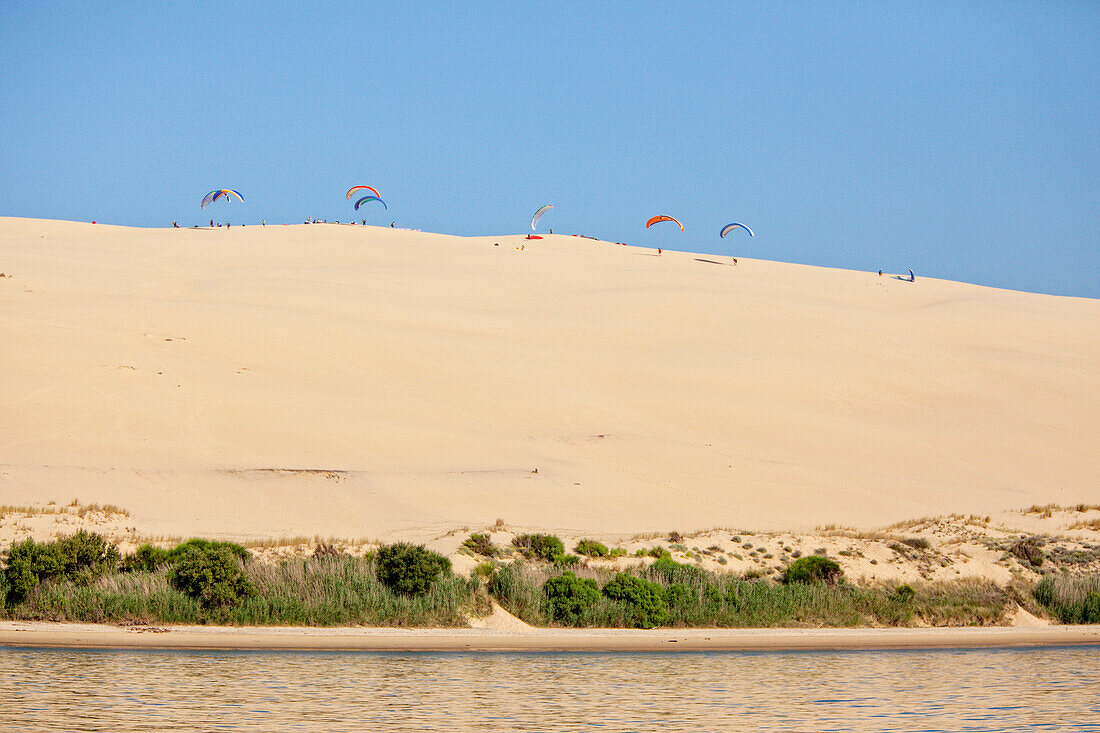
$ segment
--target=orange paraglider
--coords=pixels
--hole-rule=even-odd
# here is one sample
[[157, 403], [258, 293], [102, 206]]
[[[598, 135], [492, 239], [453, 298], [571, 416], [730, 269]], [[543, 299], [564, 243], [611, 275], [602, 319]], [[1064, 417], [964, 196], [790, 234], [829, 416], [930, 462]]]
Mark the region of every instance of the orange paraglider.
[[646, 227], [647, 229], [654, 224], [660, 222], [669, 221], [678, 225], [683, 232], [684, 228], [683, 224], [673, 217], [666, 215], [658, 215], [653, 217], [646, 222]]

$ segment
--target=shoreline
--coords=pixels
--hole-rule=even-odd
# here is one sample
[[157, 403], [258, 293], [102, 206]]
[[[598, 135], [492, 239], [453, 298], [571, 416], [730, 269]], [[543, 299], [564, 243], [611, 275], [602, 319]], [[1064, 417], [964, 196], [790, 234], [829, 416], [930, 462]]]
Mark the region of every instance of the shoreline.
[[1065, 625], [1038, 627], [969, 627], [825, 629], [658, 629], [649, 631], [614, 629], [537, 629], [510, 632], [483, 628], [427, 629], [299, 627], [137, 626], [133, 627], [45, 622], [1, 621], [0, 626], [0, 648], [124, 649], [250, 651], [475, 652], [598, 652], [835, 651], [980, 648], [1009, 648], [1051, 646], [1100, 645], [1100, 625]]

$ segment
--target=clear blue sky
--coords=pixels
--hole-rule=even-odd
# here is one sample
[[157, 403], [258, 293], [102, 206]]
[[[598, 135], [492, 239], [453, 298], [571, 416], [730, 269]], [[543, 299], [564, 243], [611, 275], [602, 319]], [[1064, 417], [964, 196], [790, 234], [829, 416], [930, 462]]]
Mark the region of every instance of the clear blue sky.
[[[366, 211], [368, 221], [457, 234], [521, 233], [540, 204], [555, 203], [543, 226], [634, 244], [870, 270], [902, 271], [1032, 291], [1100, 297], [1100, 2], [625, 3], [378, 3], [223, 2], [211, 3], [3, 3], [0, 7], [0, 214], [151, 226], [230, 219], [236, 223], [354, 218], [342, 194], [354, 183], [377, 186], [391, 209]], [[199, 211], [202, 194], [219, 187], [239, 189], [247, 201]], [[680, 217], [686, 233], [667, 224], [644, 230], [645, 219], [658, 212]], [[728, 221], [749, 223], [758, 236], [717, 237]]]

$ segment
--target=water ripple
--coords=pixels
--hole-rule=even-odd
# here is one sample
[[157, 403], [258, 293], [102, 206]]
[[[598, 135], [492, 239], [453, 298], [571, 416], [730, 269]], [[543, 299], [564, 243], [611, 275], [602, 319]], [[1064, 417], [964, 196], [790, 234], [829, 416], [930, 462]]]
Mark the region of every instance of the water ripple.
[[428, 730], [531, 731], [750, 731], [1031, 731], [1068, 730], [1100, 732], [1100, 658], [1095, 647], [1053, 649], [878, 652], [618, 654], [417, 654], [32, 650], [0, 649], [0, 718], [6, 731], [155, 731], [208, 730], [247, 731], [411, 731]]

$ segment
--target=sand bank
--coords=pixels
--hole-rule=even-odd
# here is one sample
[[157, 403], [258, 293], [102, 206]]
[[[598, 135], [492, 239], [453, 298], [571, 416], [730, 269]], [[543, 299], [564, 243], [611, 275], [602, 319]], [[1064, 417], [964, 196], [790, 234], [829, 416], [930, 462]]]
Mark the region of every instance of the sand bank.
[[1100, 625], [1023, 627], [871, 629], [678, 629], [674, 630], [552, 629], [511, 630], [479, 629], [292, 628], [286, 627], [122, 627], [98, 625], [0, 621], [0, 646], [115, 649], [264, 650], [415, 652], [505, 652], [526, 651], [569, 652], [789, 651], [1013, 647], [1100, 644]]

